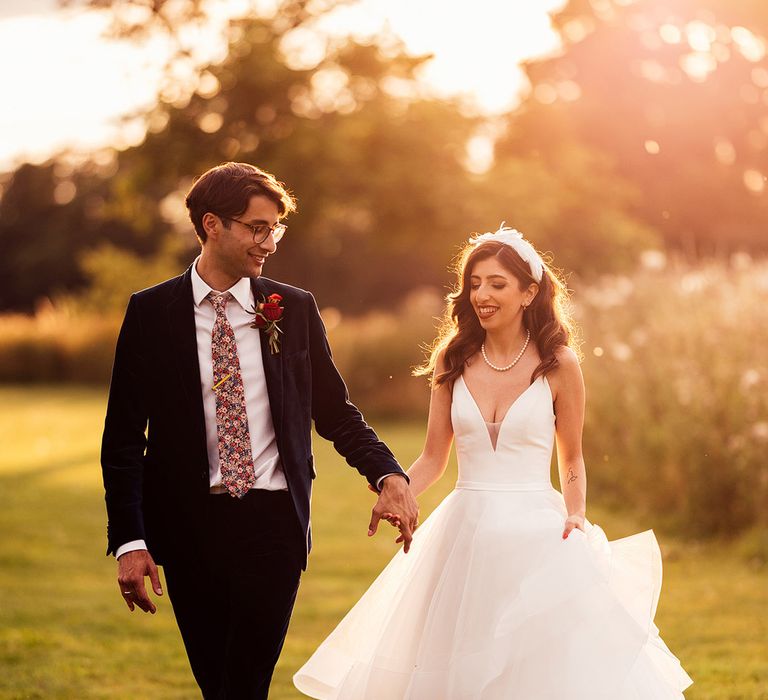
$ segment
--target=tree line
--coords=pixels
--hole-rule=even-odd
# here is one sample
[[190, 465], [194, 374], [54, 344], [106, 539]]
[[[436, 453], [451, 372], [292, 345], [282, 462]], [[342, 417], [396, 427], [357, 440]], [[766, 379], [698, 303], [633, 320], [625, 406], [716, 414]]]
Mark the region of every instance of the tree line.
[[[350, 312], [391, 306], [422, 285], [444, 286], [451, 280], [447, 268], [458, 245], [473, 231], [494, 230], [502, 220], [526, 233], [541, 250], [552, 252], [558, 265], [582, 277], [632, 268], [645, 248], [667, 248], [693, 258], [744, 250], [762, 253], [768, 245], [765, 234], [768, 125], [768, 62], [765, 57], [768, 8], [756, 0], [732, 5], [723, 0], [677, 0], [668, 3], [571, 0], [552, 20], [564, 43], [560, 54], [525, 65], [531, 88], [518, 107], [506, 116], [491, 166], [480, 174], [467, 167], [467, 144], [482, 131], [484, 121], [455, 102], [428, 97], [418, 89], [417, 70], [429, 57], [410, 57], [391, 35], [364, 44], [350, 39], [328, 42], [324, 57], [313, 68], [292, 67], [282, 51], [286, 35], [314, 22], [317, 11], [332, 11], [334, 4], [286, 0], [274, 15], [233, 20], [228, 29], [229, 56], [220, 64], [200, 68], [197, 87], [189, 96], [173, 89], [173, 68], [153, 110], [141, 116], [148, 130], [142, 144], [72, 164], [63, 153], [40, 165], [25, 164], [4, 176], [0, 206], [0, 310], [31, 310], [40, 299], [72, 294], [123, 304], [130, 288], [176, 272], [195, 255], [197, 243], [183, 209], [183, 194], [197, 174], [224, 160], [250, 161], [277, 174], [296, 194], [300, 207], [267, 274], [315, 290], [322, 303]], [[201, 3], [90, 0], [92, 6], [114, 11], [115, 30], [130, 41], [155, 26], [179, 37], [178, 23], [205, 21]], [[125, 6], [145, 7], [145, 22], [126, 20]], [[175, 61], [190, 60], [181, 43]]]

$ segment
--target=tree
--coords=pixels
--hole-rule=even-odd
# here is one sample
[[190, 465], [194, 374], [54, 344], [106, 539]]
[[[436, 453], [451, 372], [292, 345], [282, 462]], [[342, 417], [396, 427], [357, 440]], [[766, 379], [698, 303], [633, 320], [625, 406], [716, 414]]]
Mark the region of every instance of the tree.
[[518, 111], [509, 116], [509, 135], [498, 145], [498, 160], [521, 156], [539, 159], [556, 169], [562, 156], [575, 146], [602, 153], [612, 161], [612, 171], [642, 193], [630, 211], [660, 232], [670, 244], [693, 254], [723, 252], [740, 248], [768, 250], [764, 229], [768, 204], [765, 175], [768, 171], [768, 66], [765, 37], [768, 32], [768, 6], [758, 2], [729, 3], [724, 0], [675, 0], [671, 2], [602, 0], [573, 0], [552, 19], [565, 44], [560, 55], [527, 64], [526, 71], [533, 89]]
[[[139, 235], [154, 235], [164, 224], [162, 202], [180, 202], [193, 177], [225, 159], [255, 162], [287, 182], [299, 199], [299, 213], [292, 218], [280, 254], [270, 261], [269, 274], [318, 290], [324, 302], [352, 310], [382, 304], [420, 283], [443, 283], [450, 250], [445, 238], [463, 236], [469, 227], [470, 177], [463, 165], [464, 149], [475, 123], [448, 103], [418, 97], [406, 98], [391, 94], [391, 82], [414, 89], [414, 72], [423, 59], [408, 57], [399, 50], [388, 56], [378, 46], [344, 42], [329, 51], [324, 60], [313, 69], [293, 69], [280, 59], [283, 27], [271, 20], [246, 20], [235, 23], [229, 56], [221, 65], [208, 67], [201, 78], [201, 86], [186, 104], [160, 103], [148, 119], [150, 130], [143, 144], [119, 154], [117, 172], [110, 180], [111, 211], [133, 225]], [[177, 206], [177, 225], [187, 232], [190, 256], [196, 243], [182, 208]], [[465, 192], [466, 203], [454, 195]]]
[[78, 256], [83, 249], [97, 241], [121, 247], [130, 246], [142, 255], [151, 251], [146, 242], [136, 239], [131, 225], [110, 216], [107, 210], [108, 183], [94, 163], [75, 170], [61, 163], [52, 162], [41, 166], [23, 165], [14, 172], [6, 184], [0, 204], [0, 277], [3, 281], [0, 291], [0, 309], [31, 310], [37, 299], [62, 291], [78, 289], [86, 280], [79, 265]]

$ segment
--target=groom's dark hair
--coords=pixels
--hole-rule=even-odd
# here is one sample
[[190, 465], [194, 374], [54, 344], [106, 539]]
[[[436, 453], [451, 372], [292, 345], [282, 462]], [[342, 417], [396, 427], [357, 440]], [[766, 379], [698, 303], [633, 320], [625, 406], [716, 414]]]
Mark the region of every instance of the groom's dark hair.
[[[210, 169], [199, 177], [186, 195], [186, 206], [189, 212], [190, 219], [201, 242], [205, 242], [208, 237], [201, 222], [204, 214], [210, 212], [223, 217], [237, 217], [245, 212], [252, 196], [263, 195], [276, 204], [281, 218], [296, 210], [296, 201], [284, 185], [276, 179], [274, 175], [247, 163], [228, 162]], [[226, 228], [230, 228], [231, 222], [224, 218], [223, 223]]]

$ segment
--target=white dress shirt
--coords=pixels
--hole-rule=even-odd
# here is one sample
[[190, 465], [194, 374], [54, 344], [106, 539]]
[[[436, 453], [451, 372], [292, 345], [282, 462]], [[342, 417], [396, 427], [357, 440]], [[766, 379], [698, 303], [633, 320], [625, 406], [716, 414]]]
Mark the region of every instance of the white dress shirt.
[[[226, 314], [234, 332], [244, 389], [244, 393], [256, 482], [254, 488], [268, 490], [287, 490], [287, 484], [280, 460], [272, 418], [261, 351], [260, 331], [249, 327], [254, 318], [248, 311], [253, 309], [254, 297], [249, 278], [242, 278], [227, 291], [234, 297], [226, 305]], [[196, 268], [199, 257], [193, 265], [191, 274], [198, 355], [205, 422], [210, 484], [212, 492], [224, 492], [219, 461], [215, 395], [213, 391], [212, 334], [215, 317], [213, 305], [207, 297], [210, 292], [221, 293], [211, 288], [199, 275]], [[145, 540], [135, 540], [117, 547], [116, 558], [127, 552], [146, 548]]]

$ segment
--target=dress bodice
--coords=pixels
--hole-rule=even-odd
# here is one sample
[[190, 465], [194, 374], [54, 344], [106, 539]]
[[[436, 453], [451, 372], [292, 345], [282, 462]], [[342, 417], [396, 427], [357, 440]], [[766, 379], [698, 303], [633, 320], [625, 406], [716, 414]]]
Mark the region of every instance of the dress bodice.
[[459, 476], [457, 487], [487, 490], [536, 490], [551, 487], [550, 468], [555, 429], [555, 418], [550, 387], [545, 375], [538, 377], [512, 404], [499, 425], [495, 449], [486, 423], [475, 400], [469, 390], [462, 375], [454, 382], [451, 415], [458, 459]]

